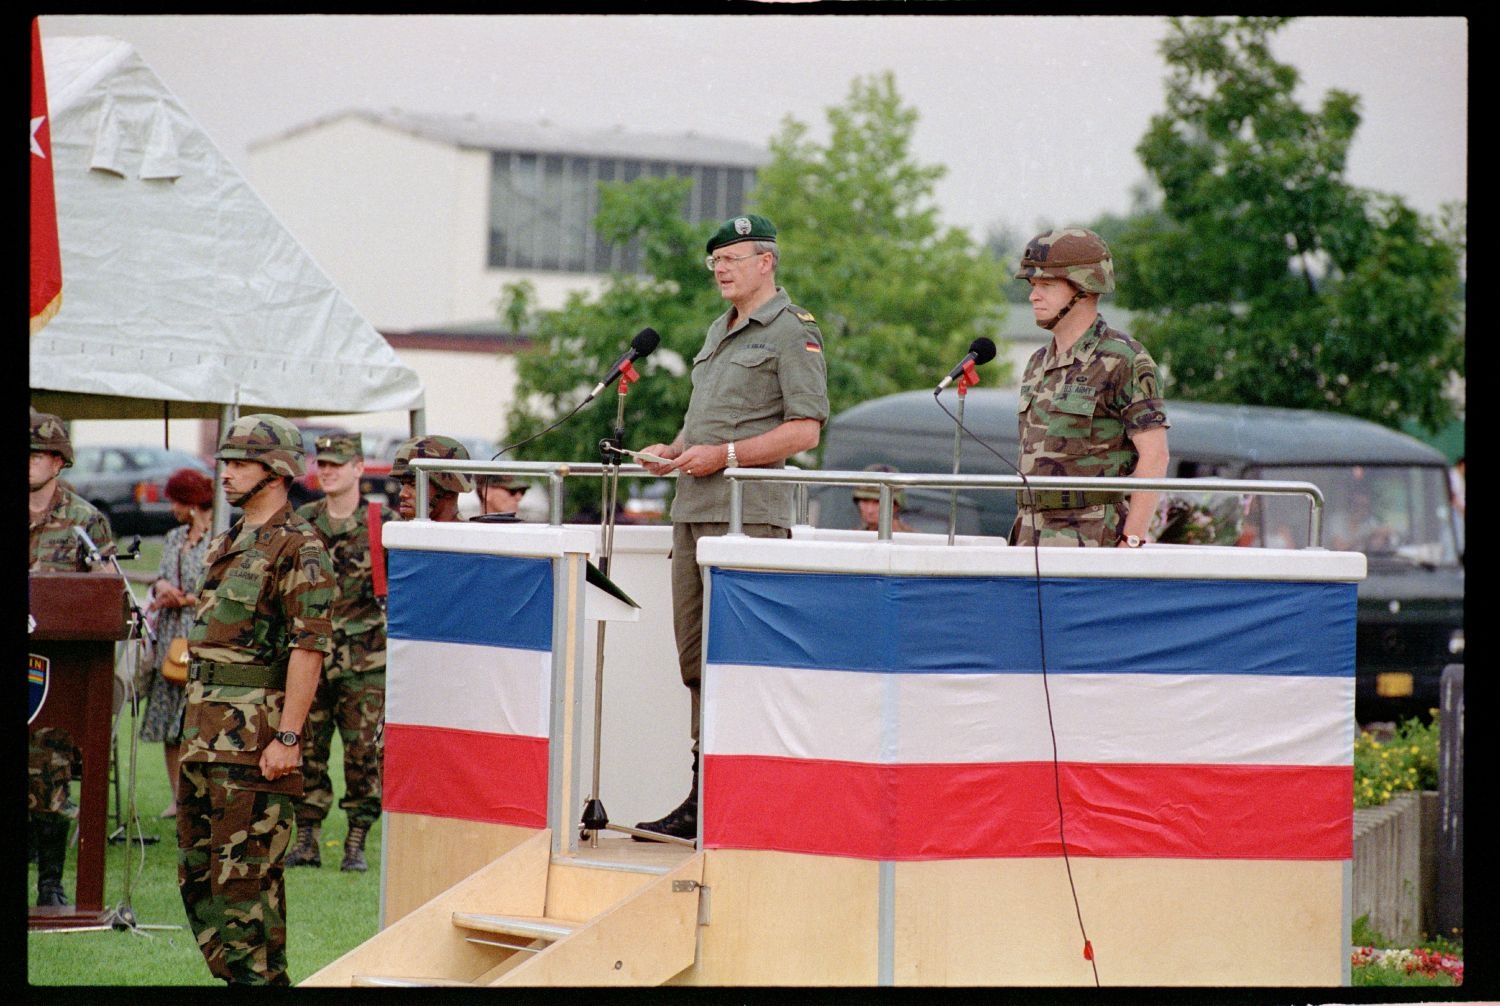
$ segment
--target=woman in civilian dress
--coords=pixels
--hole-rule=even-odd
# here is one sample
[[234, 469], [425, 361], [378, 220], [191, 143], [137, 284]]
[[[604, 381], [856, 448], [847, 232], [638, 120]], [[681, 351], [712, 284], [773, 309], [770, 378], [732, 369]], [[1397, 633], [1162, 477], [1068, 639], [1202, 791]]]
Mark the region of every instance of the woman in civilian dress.
[[177, 636], [185, 636], [192, 621], [199, 586], [203, 576], [211, 531], [214, 488], [211, 478], [195, 469], [185, 468], [174, 472], [164, 487], [178, 525], [165, 535], [158, 579], [151, 586], [148, 610], [155, 615], [154, 627], [156, 642], [147, 689], [148, 703], [140, 734], [140, 740], [163, 743], [167, 775], [172, 788], [172, 802], [161, 814], [162, 819], [175, 817], [180, 743], [185, 703], [185, 689], [160, 674], [170, 641]]

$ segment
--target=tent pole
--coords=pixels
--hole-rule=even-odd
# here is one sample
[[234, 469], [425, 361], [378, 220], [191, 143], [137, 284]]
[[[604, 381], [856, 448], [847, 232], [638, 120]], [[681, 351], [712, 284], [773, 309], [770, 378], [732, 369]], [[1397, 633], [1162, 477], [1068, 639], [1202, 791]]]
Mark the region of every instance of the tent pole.
[[[223, 463], [215, 460], [213, 522], [213, 532], [216, 537], [228, 529], [229, 509], [221, 478]], [[238, 417], [238, 403], [221, 406], [219, 432], [215, 439], [217, 443]]]

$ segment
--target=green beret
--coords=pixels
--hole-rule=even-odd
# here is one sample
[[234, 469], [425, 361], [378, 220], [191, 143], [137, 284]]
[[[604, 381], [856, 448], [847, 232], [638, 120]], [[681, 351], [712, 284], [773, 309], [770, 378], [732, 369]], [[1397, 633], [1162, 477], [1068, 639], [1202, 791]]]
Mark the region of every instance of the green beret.
[[315, 444], [316, 450], [316, 460], [324, 460], [340, 464], [346, 463], [363, 456], [359, 436], [355, 434], [332, 434], [318, 437]]
[[777, 234], [776, 226], [765, 217], [753, 214], [728, 219], [714, 232], [707, 242], [706, 249], [710, 254], [720, 247], [744, 241], [775, 241]]

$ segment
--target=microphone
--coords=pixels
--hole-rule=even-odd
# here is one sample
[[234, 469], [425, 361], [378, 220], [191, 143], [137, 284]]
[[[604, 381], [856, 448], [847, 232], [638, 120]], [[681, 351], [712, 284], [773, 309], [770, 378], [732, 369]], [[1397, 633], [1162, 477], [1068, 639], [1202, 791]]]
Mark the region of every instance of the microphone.
[[971, 343], [968, 354], [963, 358], [937, 386], [935, 393], [939, 393], [960, 376], [969, 364], [980, 365], [988, 362], [996, 356], [996, 344], [988, 337], [979, 337]]
[[72, 525], [71, 529], [80, 540], [87, 556], [90, 566], [98, 566], [104, 561], [96, 545], [84, 529], [78, 525]]
[[645, 357], [656, 349], [660, 341], [660, 335], [653, 329], [649, 327], [642, 329], [632, 340], [630, 348], [616, 360], [609, 372], [595, 387], [584, 401], [590, 401], [620, 377], [625, 368], [635, 360]]

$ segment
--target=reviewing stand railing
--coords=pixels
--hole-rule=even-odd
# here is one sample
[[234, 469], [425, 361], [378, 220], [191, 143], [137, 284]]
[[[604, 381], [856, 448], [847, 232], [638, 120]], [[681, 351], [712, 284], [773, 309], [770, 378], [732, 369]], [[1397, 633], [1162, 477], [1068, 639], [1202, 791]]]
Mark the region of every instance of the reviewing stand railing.
[[[731, 489], [729, 534], [742, 534], [743, 483], [747, 481], [783, 481], [795, 484], [797, 524], [807, 524], [809, 485], [878, 485], [880, 495], [877, 540], [891, 540], [893, 486], [991, 491], [1060, 490], [1150, 491], [1255, 496], [1288, 495], [1308, 497], [1310, 510], [1307, 548], [1321, 548], [1324, 502], [1322, 490], [1311, 482], [1206, 478], [1167, 478], [1042, 476], [970, 475], [803, 470], [794, 468], [771, 469], [738, 467], [725, 470]], [[462, 461], [414, 458], [410, 464], [416, 475], [416, 503], [418, 520], [427, 518], [427, 472], [450, 471], [478, 474], [505, 473], [547, 478], [549, 485], [549, 524], [561, 525], [565, 480], [570, 477], [603, 477], [610, 467], [599, 463]], [[618, 466], [620, 476], [659, 478], [638, 465]]]

